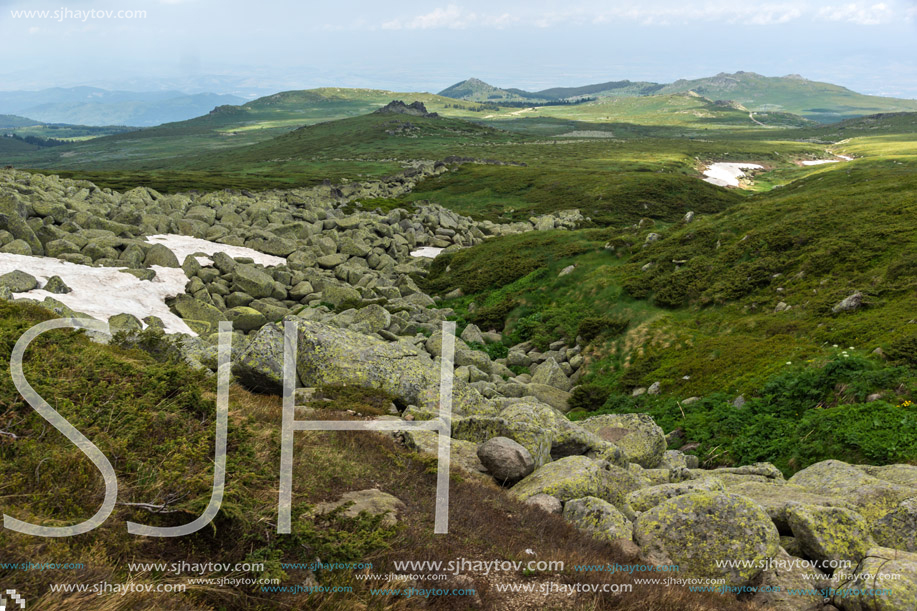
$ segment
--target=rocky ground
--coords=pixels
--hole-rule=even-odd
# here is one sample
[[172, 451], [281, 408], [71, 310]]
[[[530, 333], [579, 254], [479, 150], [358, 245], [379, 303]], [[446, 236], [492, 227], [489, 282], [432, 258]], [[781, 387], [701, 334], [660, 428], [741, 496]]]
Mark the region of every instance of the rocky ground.
[[[414, 421], [438, 418], [442, 323], [453, 314], [418, 287], [432, 260], [410, 254], [423, 247], [458, 250], [495, 236], [535, 230], [572, 228], [586, 220], [576, 210], [500, 225], [473, 221], [430, 203], [411, 210], [365, 211], [354, 203], [410, 191], [418, 179], [450, 170], [445, 163], [420, 162], [390, 180], [253, 194], [244, 192], [163, 195], [143, 187], [119, 194], [91, 184], [7, 170], [0, 172], [0, 256], [49, 257], [86, 267], [118, 268], [151, 287], [163, 269], [182, 269], [184, 288], [167, 299], [171, 310], [192, 333], [165, 335], [161, 318], [112, 312], [112, 331], [126, 331], [122, 339], [149, 348], [176, 352], [195, 366], [215, 369], [218, 322], [229, 319], [234, 324], [233, 373], [239, 383], [258, 392], [279, 393], [282, 385], [282, 323], [293, 322], [298, 334], [298, 381], [303, 402], [321, 387], [362, 388], [391, 398], [390, 413], [379, 418]], [[696, 457], [667, 449], [665, 432], [646, 414], [602, 415], [574, 424], [564, 416], [569, 394], [584, 373], [584, 360], [576, 338], [560, 338], [540, 353], [529, 342], [510, 347], [507, 358], [491, 359], [482, 347], [503, 340], [498, 331], [468, 325], [456, 340], [452, 464], [475, 477], [492, 479], [509, 493], [569, 521], [600, 539], [625, 540], [645, 562], [680, 566], [680, 577], [714, 578], [735, 589], [751, 585], [771, 592], [759, 592], [752, 599], [774, 609], [917, 609], [917, 466], [859, 466], [831, 460], [815, 464], [787, 479], [769, 463], [711, 470], [699, 469]], [[181, 260], [165, 245], [147, 238], [173, 234], [251, 250], [280, 258], [280, 265], [257, 264], [255, 258], [211, 252], [190, 253]], [[38, 277], [27, 266], [0, 276], [0, 298], [34, 298], [36, 290], [65, 295], [69, 289], [61, 279]], [[404, 444], [421, 452], [437, 453], [437, 433], [412, 430], [395, 434]], [[80, 314], [56, 298], [39, 294], [42, 305], [62, 315]], [[828, 595], [815, 590], [826, 587], [849, 591]], [[849, 562], [849, 569], [834, 570], [838, 562]], [[865, 588], [888, 588], [878, 596]]]

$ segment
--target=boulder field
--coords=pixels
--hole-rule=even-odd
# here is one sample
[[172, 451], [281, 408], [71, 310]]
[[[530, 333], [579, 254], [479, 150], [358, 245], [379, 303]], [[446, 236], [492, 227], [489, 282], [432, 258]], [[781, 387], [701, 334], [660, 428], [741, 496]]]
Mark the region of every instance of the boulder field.
[[[232, 372], [237, 382], [258, 392], [279, 393], [283, 384], [283, 325], [293, 324], [297, 339], [296, 381], [302, 397], [321, 387], [344, 386], [384, 392], [393, 402], [383, 419], [413, 421], [438, 418], [443, 324], [453, 313], [419, 288], [432, 260], [410, 254], [425, 246], [448, 252], [497, 236], [526, 231], [573, 228], [589, 220], [572, 210], [505, 225], [474, 221], [431, 203], [390, 211], [364, 210], [357, 202], [403, 195], [420, 179], [450, 170], [445, 163], [420, 162], [400, 175], [381, 181], [253, 193], [235, 191], [167, 195], [142, 187], [119, 194], [86, 182], [9, 170], [0, 170], [0, 256], [15, 255], [27, 263], [0, 276], [0, 299], [31, 299], [62, 316], [81, 315], [79, 309], [57, 299], [70, 291], [65, 278], [40, 276], [27, 258], [48, 257], [79, 266], [117, 269], [150, 287], [166, 268], [178, 274], [184, 289], [164, 297], [167, 308], [192, 332], [164, 334], [162, 317], [113, 311], [107, 320], [128, 342], [178, 355], [193, 366], [216, 370], [218, 323], [234, 323]], [[557, 514], [598, 539], [635, 544], [644, 563], [678, 566], [678, 577], [707, 580], [733, 588], [758, 587], [758, 593], [741, 595], [769, 609], [917, 609], [917, 465], [866, 466], [828, 460], [804, 468], [788, 479], [770, 463], [704, 470], [696, 457], [667, 449], [665, 432], [646, 414], [609, 414], [572, 422], [565, 415], [569, 395], [586, 371], [576, 339], [559, 337], [543, 352], [528, 342], [509, 347], [506, 358], [491, 359], [482, 347], [503, 340], [498, 330], [467, 326], [455, 340], [452, 439], [453, 466], [488, 485], [501, 486], [518, 500]], [[438, 434], [420, 429], [394, 433], [409, 449], [436, 454]], [[179, 259], [168, 236], [185, 236]], [[200, 252], [187, 252], [191, 239], [207, 241]], [[276, 258], [245, 257], [240, 248]]]

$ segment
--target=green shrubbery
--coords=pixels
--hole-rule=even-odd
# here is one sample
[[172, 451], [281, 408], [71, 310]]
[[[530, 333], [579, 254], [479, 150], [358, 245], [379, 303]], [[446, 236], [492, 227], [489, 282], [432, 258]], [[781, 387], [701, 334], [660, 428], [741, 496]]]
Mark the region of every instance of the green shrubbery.
[[[815, 462], [832, 458], [854, 463], [881, 464], [917, 461], [917, 408], [907, 400], [917, 391], [917, 376], [908, 368], [885, 365], [844, 351], [820, 366], [799, 366], [774, 376], [740, 407], [735, 407], [731, 396], [716, 392], [686, 406], [674, 398], [612, 394], [597, 412], [578, 415], [582, 417], [596, 413], [649, 412], [667, 432], [682, 429], [682, 442], [699, 444], [695, 452], [707, 466], [748, 464], [759, 461], [772, 462], [788, 474]], [[589, 387], [579, 393], [577, 407], [587, 407], [589, 398], [601, 397], [601, 388]], [[871, 393], [881, 393], [882, 399], [866, 403]]]

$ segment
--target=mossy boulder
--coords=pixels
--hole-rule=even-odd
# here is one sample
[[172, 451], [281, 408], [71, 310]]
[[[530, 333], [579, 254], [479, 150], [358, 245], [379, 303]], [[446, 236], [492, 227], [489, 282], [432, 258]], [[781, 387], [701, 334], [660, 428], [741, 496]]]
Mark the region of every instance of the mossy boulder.
[[787, 535], [791, 533], [786, 511], [789, 504], [833, 506], [855, 509], [851, 504], [839, 497], [811, 493], [800, 487], [793, 484], [784, 483], [752, 481], [726, 482], [726, 487], [729, 492], [743, 495], [755, 501], [766, 511], [781, 533]]
[[283, 391], [283, 330], [281, 325], [275, 324], [266, 324], [260, 328], [245, 348], [235, 356], [232, 365], [232, 372], [236, 377], [239, 383], [252, 391], [279, 394]]
[[699, 491], [722, 492], [726, 489], [720, 480], [712, 478], [691, 480], [648, 487], [637, 490], [628, 494], [626, 498], [627, 504], [634, 513], [641, 513], [648, 510], [664, 501], [681, 495]]
[[583, 456], [570, 456], [544, 465], [522, 480], [511, 489], [511, 493], [522, 501], [538, 494], [547, 494], [564, 501], [585, 497], [602, 497], [606, 487], [602, 464]]
[[656, 468], [661, 462], [667, 447], [664, 432], [648, 414], [638, 413], [636, 414], [608, 414], [589, 418], [579, 423], [582, 428], [593, 433], [603, 440], [613, 443], [622, 449], [630, 462], [634, 462], [645, 468]]
[[[779, 549], [779, 534], [767, 515], [756, 503], [742, 496], [726, 493], [704, 491], [685, 494], [666, 500], [639, 516], [634, 525], [634, 539], [647, 561], [654, 564], [673, 564], [679, 566], [679, 575], [686, 577], [721, 579], [729, 586], [737, 587], [746, 585], [761, 573], [767, 561], [775, 557]], [[725, 565], [728, 560], [733, 566]]]
[[[846, 595], [836, 594], [832, 600], [835, 605], [847, 611], [896, 611], [917, 609], [917, 554], [881, 547], [875, 547], [868, 550], [863, 561], [857, 567], [857, 572], [834, 585], [836, 590], [847, 589]], [[881, 595], [876, 594], [877, 589], [888, 590]]]
[[567, 521], [596, 538], [605, 541], [611, 541], [617, 539], [631, 540], [633, 535], [633, 527], [630, 521], [616, 508], [608, 502], [596, 497], [585, 497], [568, 501], [563, 508], [563, 516]]
[[214, 306], [187, 295], [179, 295], [175, 300], [172, 307], [191, 329], [200, 335], [212, 333], [217, 331], [219, 322], [225, 318], [220, 310]]
[[917, 497], [903, 501], [895, 510], [890, 512], [873, 524], [872, 535], [879, 545], [911, 552], [917, 552]]
[[271, 296], [274, 291], [274, 279], [267, 273], [251, 265], [245, 264], [236, 265], [232, 273], [233, 277], [232, 290], [244, 293], [257, 299]]
[[376, 333], [388, 327], [391, 323], [391, 314], [384, 308], [377, 304], [371, 304], [358, 310], [355, 314], [353, 320], [353, 325], [360, 326], [368, 333]]
[[362, 300], [360, 293], [355, 289], [349, 286], [327, 283], [323, 286], [322, 295], [322, 301], [326, 302], [336, 307], [346, 303], [353, 304], [360, 303]]
[[248, 331], [260, 328], [268, 321], [263, 313], [253, 308], [245, 306], [239, 306], [237, 307], [228, 309], [225, 313], [225, 318], [233, 323], [234, 329], [238, 329], [244, 331]]
[[811, 505], [790, 504], [786, 509], [788, 523], [801, 549], [807, 557], [824, 562], [843, 560], [856, 564], [864, 557], [870, 547], [874, 546], [867, 521], [859, 514], [846, 508]]
[[145, 267], [156, 266], [178, 268], [180, 265], [177, 256], [168, 248], [161, 244], [153, 244], [148, 250], [143, 262]]
[[72, 289], [58, 276], [54, 276], [50, 277], [43, 288], [44, 290], [54, 294], [65, 294], [70, 293]]
[[28, 273], [20, 270], [15, 270], [0, 276], [0, 287], [4, 287], [8, 289], [13, 293], [22, 293], [30, 291], [39, 287], [39, 282], [35, 277]]
[[856, 466], [837, 460], [826, 460], [812, 465], [794, 474], [788, 481], [813, 493], [840, 497], [852, 504], [860, 514], [870, 521], [876, 520], [896, 509], [901, 501], [917, 496], [917, 488], [905, 486], [872, 476]]
[[128, 313], [122, 313], [109, 318], [108, 321], [110, 332], [113, 334], [120, 332], [136, 332], [142, 330], [142, 324], [138, 318]]

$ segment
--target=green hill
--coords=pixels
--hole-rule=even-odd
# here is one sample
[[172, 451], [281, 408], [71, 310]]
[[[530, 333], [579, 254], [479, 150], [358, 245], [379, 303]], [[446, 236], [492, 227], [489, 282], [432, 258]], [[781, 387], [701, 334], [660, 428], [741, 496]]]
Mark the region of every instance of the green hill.
[[733, 100], [754, 111], [776, 111], [793, 113], [822, 122], [832, 122], [852, 117], [886, 112], [917, 111], [917, 100], [910, 100], [864, 95], [838, 85], [808, 80], [798, 75], [779, 77], [768, 77], [750, 72], [737, 72], [733, 74], [721, 73], [713, 77], [691, 80], [680, 80], [663, 87], [659, 93], [677, 93], [693, 91], [705, 97], [716, 100]]

